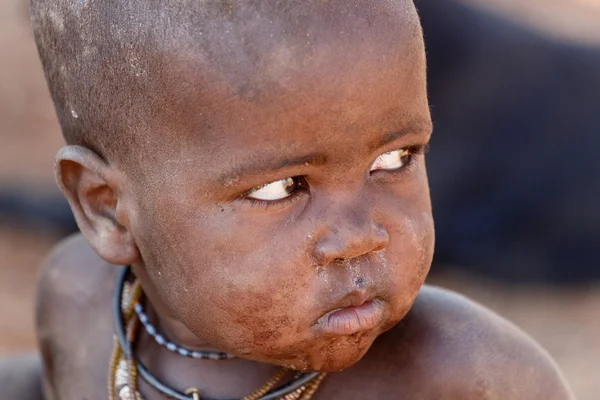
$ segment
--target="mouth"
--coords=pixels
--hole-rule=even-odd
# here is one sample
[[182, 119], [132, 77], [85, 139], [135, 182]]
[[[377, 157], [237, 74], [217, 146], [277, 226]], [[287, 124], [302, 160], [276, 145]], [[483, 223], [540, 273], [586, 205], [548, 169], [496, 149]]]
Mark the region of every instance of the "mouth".
[[362, 331], [370, 330], [374, 328], [382, 322], [384, 318], [384, 304], [383, 300], [377, 297], [368, 298], [366, 294], [362, 292], [358, 293], [354, 292], [343, 299], [337, 304], [335, 308], [329, 311], [318, 319], [314, 325], [324, 334], [343, 335], [350, 335]]

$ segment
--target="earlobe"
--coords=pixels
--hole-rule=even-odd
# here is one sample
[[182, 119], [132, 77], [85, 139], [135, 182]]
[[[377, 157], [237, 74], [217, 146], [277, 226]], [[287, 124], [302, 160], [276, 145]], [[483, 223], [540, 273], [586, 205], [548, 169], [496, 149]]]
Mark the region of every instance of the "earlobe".
[[97, 154], [91, 150], [80, 146], [66, 146], [57, 153], [55, 160], [55, 178], [59, 186], [68, 200], [80, 230], [90, 244], [103, 259], [112, 264], [121, 265], [133, 264], [140, 257], [129, 227], [118, 221], [128, 221], [126, 208], [122, 190], [123, 180], [120, 173], [110, 166]]

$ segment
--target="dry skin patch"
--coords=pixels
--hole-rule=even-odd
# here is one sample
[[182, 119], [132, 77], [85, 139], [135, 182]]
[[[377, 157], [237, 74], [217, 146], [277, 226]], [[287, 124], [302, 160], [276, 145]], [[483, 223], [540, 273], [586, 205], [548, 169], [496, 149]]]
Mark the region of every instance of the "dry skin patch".
[[[5, 182], [15, 183], [40, 184], [46, 187], [53, 187], [52, 174], [53, 157], [62, 140], [47, 90], [27, 20], [27, 0], [5, 0], [0, 3], [0, 188]], [[548, 288], [514, 288], [478, 281], [455, 275], [436, 278], [436, 282], [457, 290], [485, 304], [522, 327], [544, 345], [556, 359], [573, 385], [579, 400], [598, 400], [600, 385], [600, 288], [581, 290], [555, 290]], [[7, 228], [0, 223], [0, 356], [33, 350], [35, 345], [33, 329], [33, 302], [37, 270], [56, 238], [46, 235]], [[542, 31], [557, 37], [566, 37], [583, 43], [600, 44], [600, 0], [466, 0], [534, 25]]]

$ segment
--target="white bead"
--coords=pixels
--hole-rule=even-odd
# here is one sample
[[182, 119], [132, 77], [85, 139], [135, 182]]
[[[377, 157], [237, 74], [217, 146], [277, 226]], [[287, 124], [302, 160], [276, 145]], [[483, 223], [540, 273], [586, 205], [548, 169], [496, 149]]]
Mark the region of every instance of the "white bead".
[[135, 395], [129, 386], [124, 386], [119, 392], [119, 399], [122, 400], [137, 400]]
[[118, 365], [115, 375], [115, 386], [118, 387], [125, 385], [128, 383], [128, 369], [127, 364], [125, 360], [121, 360]]

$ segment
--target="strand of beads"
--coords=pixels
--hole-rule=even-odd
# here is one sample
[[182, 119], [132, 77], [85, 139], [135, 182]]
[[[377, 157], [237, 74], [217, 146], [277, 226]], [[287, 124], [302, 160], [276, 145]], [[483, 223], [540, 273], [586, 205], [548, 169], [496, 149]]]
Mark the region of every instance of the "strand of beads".
[[[160, 345], [162, 337], [163, 346], [172, 352], [194, 358], [214, 359], [226, 359], [234, 357], [225, 353], [217, 352], [193, 352], [169, 342], [157, 333], [153, 325], [149, 323], [148, 318], [139, 302], [142, 290], [138, 282], [130, 283], [126, 282], [127, 268], [118, 276], [114, 300], [115, 314], [120, 317], [115, 319], [116, 334], [109, 368], [108, 391], [110, 400], [144, 400], [137, 390], [138, 368], [144, 367], [135, 358], [131, 350], [136, 338], [136, 331], [141, 323]], [[311, 400], [327, 374], [309, 374], [314, 376], [309, 380], [303, 380], [301, 373], [296, 374], [290, 383], [283, 386], [290, 386], [289, 389], [273, 389], [292, 371], [282, 368], [269, 381], [249, 395], [245, 396], [242, 400], [259, 400], [265, 397], [270, 399], [287, 400]], [[200, 392], [195, 388], [189, 388], [184, 394], [167, 387], [150, 375], [152, 379], [144, 378], [152, 386], [157, 390], [170, 396], [190, 400], [200, 400]], [[147, 371], [140, 369], [144, 374], [149, 375]]]
[[283, 378], [288, 372], [288, 369], [283, 368], [267, 382], [263, 386], [252, 393], [244, 397], [242, 400], [255, 400], [259, 399], [274, 388]]
[[[135, 377], [136, 373], [135, 369], [124, 355], [119, 343], [118, 339], [115, 334], [109, 370], [108, 381], [108, 386], [109, 400], [116, 400], [118, 395], [118, 400], [141, 400], [141, 396], [136, 389]], [[122, 300], [120, 310], [128, 326], [129, 336], [132, 337], [135, 333], [135, 320], [132, 318], [134, 305], [138, 300], [142, 292], [138, 281], [132, 284], [124, 283], [122, 290]]]
[[134, 305], [134, 310], [147, 333], [160, 345], [170, 351], [178, 354], [182, 356], [197, 359], [222, 360], [235, 358], [235, 356], [222, 352], [216, 352], [202, 351], [187, 349], [168, 340], [162, 335], [161, 335], [150, 321], [147, 315], [144, 311], [142, 306], [139, 302]]

